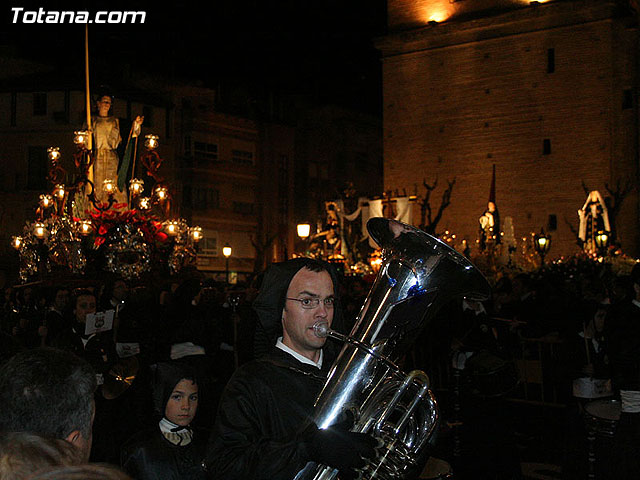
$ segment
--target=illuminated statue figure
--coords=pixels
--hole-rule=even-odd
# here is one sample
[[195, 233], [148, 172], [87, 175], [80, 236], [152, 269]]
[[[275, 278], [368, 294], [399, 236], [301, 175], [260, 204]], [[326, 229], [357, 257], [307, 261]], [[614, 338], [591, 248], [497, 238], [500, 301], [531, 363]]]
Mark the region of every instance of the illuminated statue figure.
[[341, 242], [340, 223], [338, 215], [338, 207], [336, 202], [325, 202], [326, 214], [326, 222], [322, 230], [316, 234], [312, 236], [312, 247], [321, 248], [323, 252], [323, 257], [330, 258], [336, 258], [341, 257]]
[[578, 215], [580, 220], [579, 231], [578, 235], [583, 244], [583, 249], [590, 253], [597, 252], [597, 248], [595, 239], [598, 232], [602, 231], [610, 233], [611, 231], [607, 208], [601, 195], [598, 191], [591, 191], [588, 196], [582, 208], [578, 210]]
[[478, 220], [480, 225], [479, 232], [479, 245], [480, 251], [484, 251], [489, 246], [493, 247], [495, 245], [501, 243], [500, 219], [496, 203], [496, 172], [495, 165], [493, 165], [491, 185], [487, 208], [483, 213]]
[[500, 224], [499, 215], [495, 203], [489, 200], [486, 211], [479, 217], [480, 231], [480, 247], [481, 251], [485, 250], [487, 246], [500, 243]]
[[[115, 182], [118, 180], [119, 166], [119, 158], [117, 150], [122, 140], [120, 132], [119, 120], [110, 114], [113, 98], [110, 94], [100, 93], [97, 101], [98, 115], [91, 117], [94, 142], [93, 147], [95, 158], [93, 179], [97, 197], [103, 201], [107, 200], [102, 190], [104, 180], [109, 179]], [[144, 117], [136, 116], [128, 139], [135, 138], [139, 135]], [[116, 203], [127, 203], [124, 185], [120, 184], [115, 193]], [[128, 163], [123, 163], [122, 168], [128, 169]]]

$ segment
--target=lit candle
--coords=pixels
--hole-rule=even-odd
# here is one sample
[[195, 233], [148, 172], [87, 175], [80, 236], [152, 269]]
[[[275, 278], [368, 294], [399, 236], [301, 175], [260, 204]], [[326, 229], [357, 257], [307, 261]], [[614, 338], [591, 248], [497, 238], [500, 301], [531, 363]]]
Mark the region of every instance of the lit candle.
[[88, 236], [92, 231], [92, 224], [90, 220], [81, 220], [79, 226], [80, 234], [84, 236]]
[[47, 194], [43, 194], [39, 196], [40, 200], [40, 205], [41, 207], [46, 209], [52, 206], [53, 200], [52, 196]]
[[202, 230], [202, 228], [198, 226], [195, 226], [190, 228], [189, 232], [191, 237], [195, 242], [199, 242], [203, 237]]
[[33, 228], [33, 232], [37, 239], [43, 239], [46, 235], [47, 229], [46, 231], [46, 226], [42, 223], [38, 223], [40, 222], [34, 224]]
[[59, 147], [49, 147], [47, 150], [48, 158], [53, 162], [59, 160], [61, 155], [59, 149], [60, 151]]
[[78, 146], [84, 146], [86, 145], [89, 134], [87, 131], [81, 130], [83, 131], [75, 131], [74, 134], [74, 143]]
[[12, 247], [16, 249], [17, 250], [19, 250], [22, 244], [23, 240], [21, 236], [12, 236], [12, 242], [11, 240]]
[[165, 229], [166, 233], [170, 236], [174, 236], [178, 235], [180, 228], [179, 230], [179, 225], [178, 221], [174, 220], [169, 220], [165, 222]]
[[144, 142], [145, 147], [149, 149], [149, 150], [153, 150], [157, 148], [159, 144], [159, 136], [150, 134], [145, 136], [145, 144]]
[[139, 199], [139, 208], [142, 210], [146, 210], [150, 209], [151, 205], [151, 199], [148, 197], [144, 197]]
[[132, 195], [133, 196], [137, 196], [141, 194], [143, 190], [144, 186], [144, 182], [143, 180], [135, 179], [135, 178], [129, 181], [129, 190]]
[[114, 195], [115, 193], [116, 187], [115, 182], [111, 179], [105, 179], [103, 182], [103, 190], [106, 194], [110, 195]]
[[60, 200], [64, 199], [66, 193], [64, 185], [58, 184], [60, 185], [56, 185], [53, 194], [58, 200]]
[[168, 191], [166, 187], [164, 186], [157, 186], [155, 190], [155, 194], [159, 201], [162, 202], [166, 199], [168, 195]]

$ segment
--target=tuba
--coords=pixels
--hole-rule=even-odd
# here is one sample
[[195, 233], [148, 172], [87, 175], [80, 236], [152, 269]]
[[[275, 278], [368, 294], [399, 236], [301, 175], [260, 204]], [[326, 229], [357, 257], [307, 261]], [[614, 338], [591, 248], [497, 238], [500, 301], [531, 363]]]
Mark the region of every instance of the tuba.
[[[345, 342], [314, 405], [314, 420], [319, 428], [324, 429], [350, 415], [354, 422], [351, 431], [367, 433], [378, 439], [381, 445], [376, 456], [362, 470], [362, 478], [388, 480], [405, 478], [420, 469], [427, 459], [426, 447], [438, 426], [437, 403], [429, 387], [429, 379], [423, 371], [415, 370], [405, 375], [396, 364], [441, 306], [458, 296], [482, 300], [489, 298], [490, 288], [484, 276], [463, 256], [439, 240], [409, 225], [385, 218], [371, 218], [367, 224], [368, 233], [382, 249], [383, 262], [373, 285], [359, 313], [351, 333], [347, 336], [329, 329], [327, 323], [317, 323], [313, 329], [318, 337], [331, 337]], [[309, 461], [293, 480], [329, 480], [337, 478], [338, 470]]]

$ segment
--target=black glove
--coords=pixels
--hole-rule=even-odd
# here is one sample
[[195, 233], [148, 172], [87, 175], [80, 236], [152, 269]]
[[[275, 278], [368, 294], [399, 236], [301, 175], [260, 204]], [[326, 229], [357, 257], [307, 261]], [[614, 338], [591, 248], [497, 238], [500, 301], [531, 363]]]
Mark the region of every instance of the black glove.
[[307, 450], [309, 459], [317, 463], [329, 466], [338, 469], [343, 479], [352, 478], [356, 476], [354, 469], [366, 466], [365, 458], [373, 458], [376, 453], [375, 448], [378, 444], [377, 440], [367, 434], [348, 431], [354, 422], [348, 418], [325, 429], [320, 429], [313, 423], [308, 426], [303, 433], [302, 438]]

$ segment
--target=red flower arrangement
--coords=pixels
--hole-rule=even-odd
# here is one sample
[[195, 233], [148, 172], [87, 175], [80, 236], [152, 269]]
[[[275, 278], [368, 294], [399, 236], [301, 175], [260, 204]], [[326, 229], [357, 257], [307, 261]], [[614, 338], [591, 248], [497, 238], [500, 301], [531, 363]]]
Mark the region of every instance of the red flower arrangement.
[[116, 227], [122, 225], [130, 225], [140, 230], [146, 242], [152, 244], [157, 241], [162, 242], [166, 241], [168, 237], [162, 230], [162, 223], [158, 221], [154, 216], [148, 215], [136, 209], [128, 210], [121, 210], [128, 205], [124, 203], [114, 204], [111, 209], [105, 210], [100, 210], [96, 209], [89, 212], [92, 222], [97, 233], [93, 244], [97, 248], [104, 244], [111, 230]]

